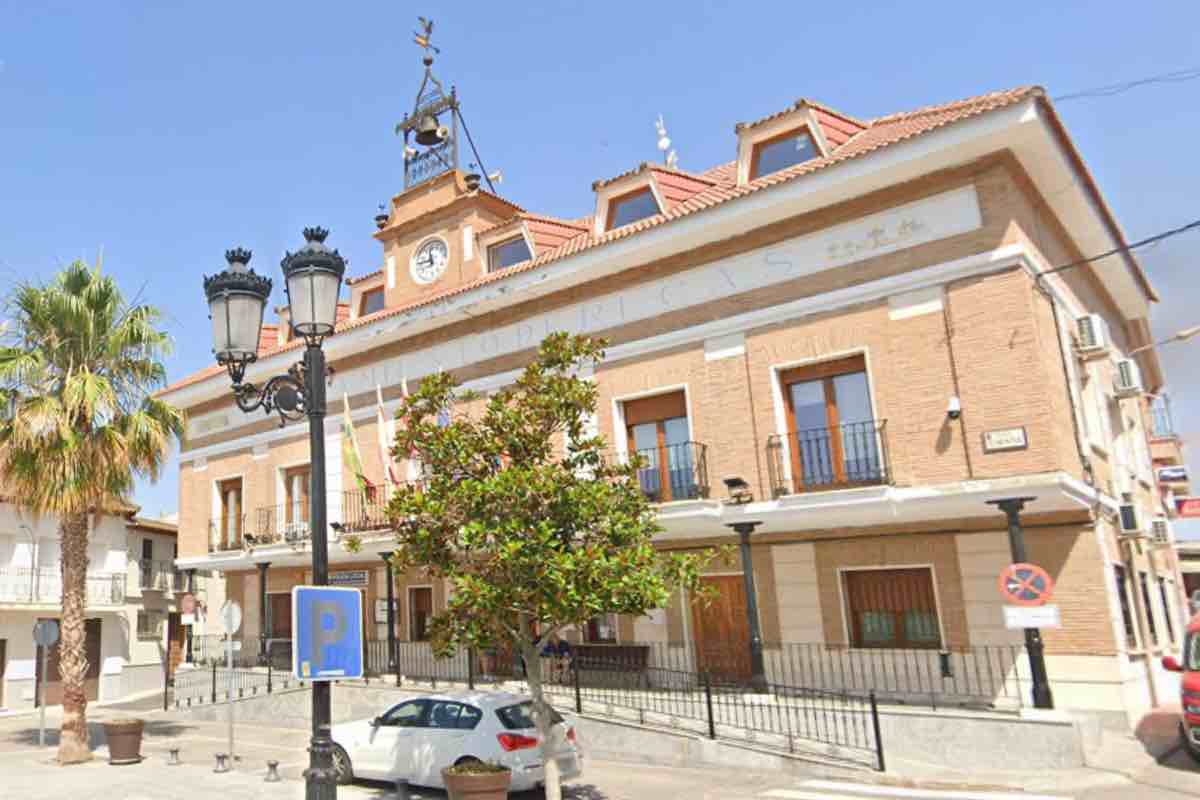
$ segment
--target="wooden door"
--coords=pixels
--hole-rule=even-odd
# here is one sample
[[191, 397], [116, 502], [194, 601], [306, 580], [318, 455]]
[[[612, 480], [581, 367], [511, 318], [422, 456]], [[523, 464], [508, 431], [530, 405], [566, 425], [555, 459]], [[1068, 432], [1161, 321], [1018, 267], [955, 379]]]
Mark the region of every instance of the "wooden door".
[[409, 589], [409, 600], [410, 616], [409, 641], [429, 641], [429, 624], [433, 609], [433, 593], [431, 587], [417, 587]]
[[173, 612], [168, 615], [168, 638], [167, 642], [168, 674], [173, 675], [183, 659], [185, 652], [185, 631], [179, 612]]
[[290, 593], [268, 594], [270, 609], [270, 629], [268, 633], [269, 638], [276, 639], [292, 639], [292, 599]]
[[[87, 670], [85, 676], [85, 696], [89, 702], [98, 700], [98, 689], [101, 660], [101, 642], [102, 624], [100, 619], [86, 619], [85, 624], [85, 651], [87, 662]], [[62, 701], [62, 687], [59, 666], [59, 654], [61, 640], [49, 649], [44, 687], [40, 701], [48, 705], [60, 705]], [[43, 679], [42, 672], [42, 648], [38, 646], [35, 650], [36, 664], [36, 677], [40, 685]]]
[[714, 589], [714, 595], [707, 605], [699, 601], [692, 603], [692, 622], [698, 671], [711, 673], [714, 679], [744, 681], [751, 676], [749, 645], [749, 623], [747, 613], [747, 603], [743, 575], [705, 577], [701, 585]]

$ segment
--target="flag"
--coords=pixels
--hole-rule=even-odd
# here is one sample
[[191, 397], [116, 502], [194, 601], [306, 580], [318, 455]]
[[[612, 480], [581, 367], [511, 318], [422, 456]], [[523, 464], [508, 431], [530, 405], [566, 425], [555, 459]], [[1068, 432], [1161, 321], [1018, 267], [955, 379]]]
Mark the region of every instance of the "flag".
[[348, 401], [348, 395], [343, 393], [344, 409], [342, 428], [343, 438], [343, 460], [355, 477], [360, 490], [364, 492], [368, 499], [374, 499], [375, 493], [375, 486], [365, 475], [361, 457], [354, 432]]
[[394, 485], [399, 483], [399, 472], [392, 456], [390, 444], [394, 439], [394, 424], [386, 420], [383, 403], [381, 387], [377, 383], [377, 420], [378, 442], [385, 484]]
[[[420, 478], [421, 469], [415, 453], [410, 449], [408, 456], [408, 481], [415, 482]], [[405, 399], [409, 397], [409, 393], [406, 376], [402, 376], [401, 387], [402, 395]]]

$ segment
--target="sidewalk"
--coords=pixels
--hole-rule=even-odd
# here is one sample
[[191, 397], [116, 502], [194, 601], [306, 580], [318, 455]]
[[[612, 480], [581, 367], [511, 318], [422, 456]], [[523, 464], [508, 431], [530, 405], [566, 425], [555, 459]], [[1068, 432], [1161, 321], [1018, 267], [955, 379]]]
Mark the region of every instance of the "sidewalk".
[[[125, 708], [132, 711], [150, 711], [162, 708], [162, 689], [155, 689], [129, 695], [121, 698], [99, 702], [93, 701], [88, 703], [87, 707], [89, 712], [93, 709], [116, 709]], [[25, 717], [37, 717], [41, 710], [37, 708], [13, 710], [0, 709], [0, 719], [5, 719]], [[61, 719], [62, 705], [46, 706], [47, 722]]]

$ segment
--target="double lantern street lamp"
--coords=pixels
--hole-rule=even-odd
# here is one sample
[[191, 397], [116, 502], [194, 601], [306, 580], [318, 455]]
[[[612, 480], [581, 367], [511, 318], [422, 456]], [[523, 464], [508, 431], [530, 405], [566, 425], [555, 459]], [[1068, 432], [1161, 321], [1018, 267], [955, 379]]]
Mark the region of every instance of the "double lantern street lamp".
[[[282, 424], [308, 416], [311, 466], [311, 528], [313, 584], [328, 584], [327, 524], [324, 435], [326, 364], [321, 342], [335, 330], [340, 289], [346, 266], [345, 258], [324, 244], [328, 231], [320, 227], [304, 228], [305, 243], [296, 253], [286, 253], [282, 261], [292, 334], [306, 341], [303, 359], [284, 374], [269, 378], [261, 388], [244, 380], [247, 366], [256, 361], [264, 312], [273, 281], [247, 267], [252, 252], [238, 248], [226, 252], [227, 270], [203, 279], [213, 330], [213, 347], [217, 362], [228, 370], [236, 403], [244, 413], [261, 408], [266, 413], [278, 412]], [[309, 767], [305, 772], [307, 800], [335, 800], [337, 786], [332, 757], [330, 683], [319, 681], [312, 683], [312, 730]]]

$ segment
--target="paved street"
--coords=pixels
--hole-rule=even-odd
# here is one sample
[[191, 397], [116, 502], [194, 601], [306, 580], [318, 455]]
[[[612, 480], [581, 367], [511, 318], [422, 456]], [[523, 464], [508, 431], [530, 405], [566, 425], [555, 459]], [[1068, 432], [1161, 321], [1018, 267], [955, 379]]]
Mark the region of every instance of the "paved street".
[[[232, 772], [215, 775], [213, 754], [227, 750], [224, 723], [197, 721], [185, 713], [163, 713], [148, 699], [121, 706], [92, 709], [93, 745], [101, 748], [95, 762], [65, 769], [52, 762], [58, 732], [50, 730], [46, 749], [37, 749], [37, 717], [27, 716], [0, 720], [0, 799], [76, 800], [80, 797], [102, 797], [106, 800], [225, 800], [296, 798], [303, 797], [302, 771], [306, 765], [307, 732], [245, 723], [236, 729], [235, 749], [240, 758]], [[648, 798], [687, 798], [697, 800], [977, 800], [1173, 800], [1200, 795], [1200, 771], [1184, 753], [1169, 748], [1161, 752], [1161, 764], [1143, 752], [1139, 761], [1136, 740], [1128, 739], [1101, 759], [1114, 769], [1085, 769], [1028, 776], [1024, 786], [1020, 774], [978, 776], [972, 781], [959, 776], [916, 784], [887, 777], [875, 783], [869, 774], [853, 782], [795, 778], [737, 770], [667, 768], [587, 759], [584, 777], [567, 788], [568, 800], [644, 800]], [[135, 711], [146, 720], [142, 764], [122, 767], [109, 766], [104, 759], [100, 721]], [[340, 789], [340, 798], [400, 798], [394, 787], [385, 784], [362, 783]], [[265, 784], [266, 760], [279, 760], [283, 782]], [[408, 800], [446, 800], [443, 792], [413, 789]], [[168, 749], [178, 747], [183, 764], [168, 766]], [[538, 800], [540, 791], [513, 796], [519, 800]]]

